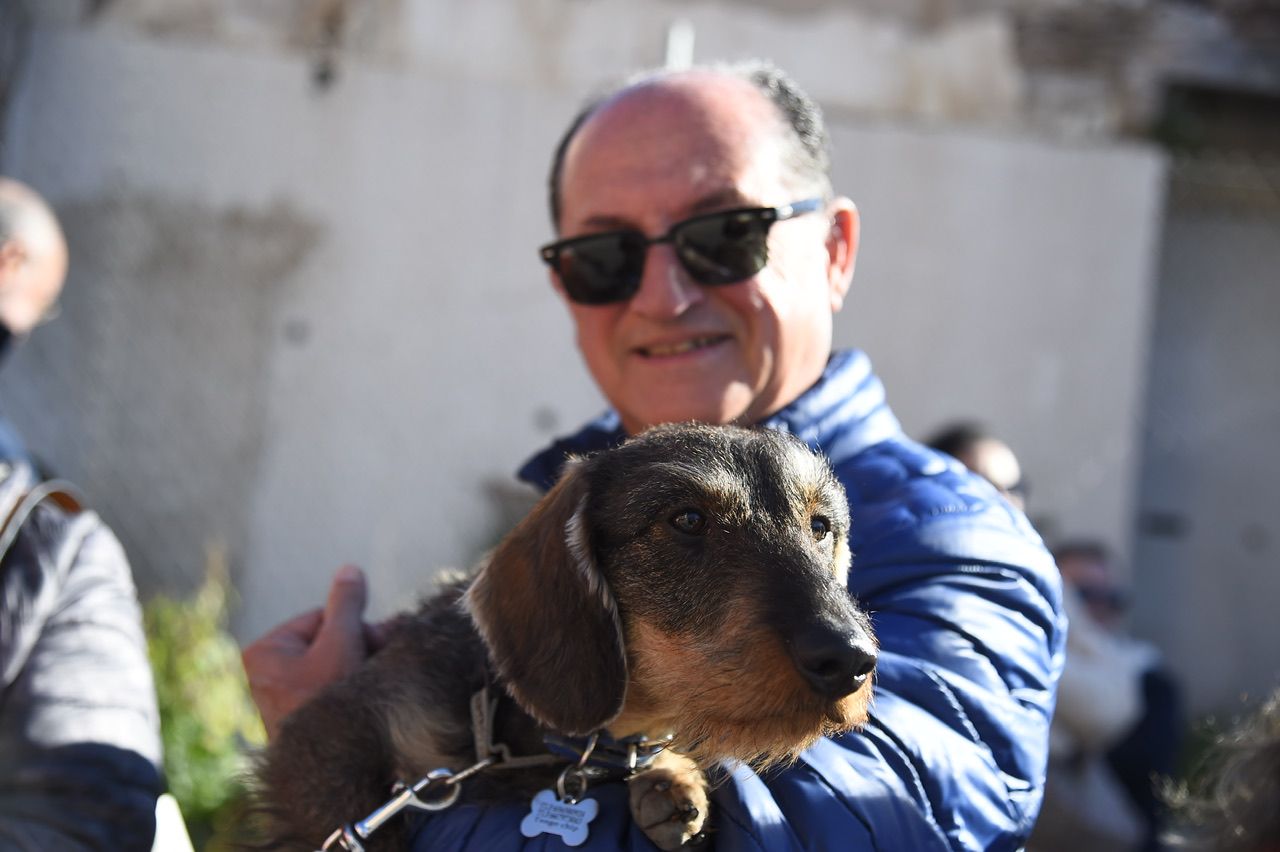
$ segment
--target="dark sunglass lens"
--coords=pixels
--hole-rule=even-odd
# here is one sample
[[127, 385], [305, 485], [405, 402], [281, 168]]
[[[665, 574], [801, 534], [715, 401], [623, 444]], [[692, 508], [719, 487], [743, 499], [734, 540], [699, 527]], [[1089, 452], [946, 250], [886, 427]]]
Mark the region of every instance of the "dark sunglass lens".
[[691, 275], [699, 282], [712, 285], [735, 283], [755, 275], [765, 266], [767, 259], [767, 235], [771, 221], [760, 211], [743, 211], [704, 217], [687, 222], [678, 228], [675, 235], [675, 245], [681, 259]]
[[557, 267], [561, 281], [571, 299], [576, 302], [596, 305], [622, 301], [634, 294], [642, 274], [646, 247], [643, 236], [637, 233], [617, 233], [594, 236], [575, 241], [561, 248]]

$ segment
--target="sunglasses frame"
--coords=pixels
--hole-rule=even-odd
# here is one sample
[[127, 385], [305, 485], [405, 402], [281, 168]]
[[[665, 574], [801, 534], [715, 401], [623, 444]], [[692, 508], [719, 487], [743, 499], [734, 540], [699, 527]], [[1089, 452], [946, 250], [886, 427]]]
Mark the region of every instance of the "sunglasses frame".
[[[699, 214], [675, 223], [662, 235], [650, 238], [638, 229], [618, 229], [572, 237], [548, 243], [539, 249], [540, 258], [560, 276], [561, 253], [578, 245], [603, 238], [630, 236], [637, 237], [645, 256], [652, 245], [663, 243], [675, 244], [681, 230], [706, 221], [746, 215], [757, 217], [764, 228], [765, 239], [774, 224], [806, 214], [819, 211], [827, 203], [825, 198], [815, 197], [775, 207], [745, 207]], [[637, 292], [644, 267], [642, 259], [635, 283], [622, 282], [615, 288], [616, 294], [604, 299], [594, 300], [576, 298], [566, 285], [565, 290], [571, 301], [581, 304], [596, 305], [614, 304], [627, 301]], [[699, 270], [690, 266], [680, 252], [676, 252], [677, 259], [693, 280], [703, 286], [722, 286], [737, 283], [759, 272], [767, 263], [767, 248], [760, 268], [731, 281], [706, 281], [701, 279]]]

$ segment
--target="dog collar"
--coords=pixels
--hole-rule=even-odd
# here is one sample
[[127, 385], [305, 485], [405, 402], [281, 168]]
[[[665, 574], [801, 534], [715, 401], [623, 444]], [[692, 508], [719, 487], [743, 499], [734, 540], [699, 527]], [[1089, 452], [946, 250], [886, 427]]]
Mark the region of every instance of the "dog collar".
[[598, 777], [607, 776], [628, 777], [648, 767], [653, 761], [670, 743], [671, 737], [653, 740], [640, 734], [616, 740], [606, 732], [601, 731], [589, 737], [573, 737], [553, 732], [544, 735], [544, 744], [550, 753], [575, 763], [579, 763]]
[[[556, 793], [547, 790], [539, 793], [520, 830], [530, 837], [550, 831], [566, 837], [562, 821], [566, 814], [574, 817], [574, 836], [586, 837], [585, 826], [596, 814], [596, 802], [582, 799], [591, 781], [626, 779], [649, 766], [673, 738], [651, 740], [640, 734], [617, 740], [602, 730], [582, 739], [552, 732], [544, 735], [545, 754], [514, 756], [505, 744], [493, 742], [494, 725], [498, 702], [487, 685], [473, 694], [470, 704], [477, 763], [457, 773], [444, 768], [433, 770], [412, 784], [395, 783], [391, 798], [360, 822], [342, 824], [325, 839], [322, 850], [365, 851], [364, 842], [388, 820], [405, 810], [432, 812], [446, 809], [458, 802], [462, 781], [488, 769], [512, 769], [568, 762], [556, 781]], [[556, 819], [541, 817], [551, 799], [555, 800]]]
[[575, 737], [549, 731], [544, 736], [545, 754], [517, 756], [504, 744], [495, 742], [493, 737], [498, 700], [487, 685], [474, 694], [471, 701], [471, 713], [477, 760], [493, 757], [493, 769], [516, 769], [565, 761], [576, 764], [594, 779], [609, 778], [626, 778], [648, 767], [660, 752], [670, 744], [672, 738], [651, 739], [639, 734], [617, 740], [603, 730], [587, 737]]

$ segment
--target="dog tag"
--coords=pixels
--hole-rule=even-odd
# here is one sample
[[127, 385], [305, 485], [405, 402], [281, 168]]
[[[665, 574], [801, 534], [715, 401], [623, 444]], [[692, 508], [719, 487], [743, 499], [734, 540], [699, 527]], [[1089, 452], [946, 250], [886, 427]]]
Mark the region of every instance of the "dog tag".
[[588, 834], [588, 825], [598, 814], [598, 803], [592, 799], [583, 799], [575, 803], [560, 801], [552, 790], [544, 789], [537, 793], [532, 801], [530, 813], [522, 820], [520, 828], [525, 837], [532, 838], [544, 833], [558, 835], [567, 846], [577, 846], [586, 841]]

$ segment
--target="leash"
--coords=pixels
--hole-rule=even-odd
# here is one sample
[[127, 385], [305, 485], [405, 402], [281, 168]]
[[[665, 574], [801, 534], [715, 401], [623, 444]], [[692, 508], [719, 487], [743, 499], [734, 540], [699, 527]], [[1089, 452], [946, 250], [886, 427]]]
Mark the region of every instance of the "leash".
[[559, 833], [561, 829], [540, 824], [553, 818], [542, 815], [555, 810], [557, 827], [567, 820], [585, 835], [585, 825], [596, 815], [595, 801], [582, 802], [591, 781], [625, 779], [649, 765], [670, 742], [670, 737], [653, 741], [637, 735], [619, 741], [597, 732], [586, 738], [571, 738], [552, 733], [543, 737], [548, 753], [522, 756], [514, 755], [506, 744], [492, 742], [498, 698], [491, 698], [488, 685], [471, 696], [471, 715], [477, 762], [456, 773], [444, 767], [432, 770], [409, 786], [399, 781], [392, 788], [392, 797], [362, 820], [341, 825], [324, 842], [319, 852], [365, 852], [364, 842], [391, 819], [407, 809], [431, 813], [448, 809], [459, 800], [462, 782], [484, 770], [532, 768], [567, 762], [557, 779], [555, 795], [544, 790], [535, 797], [530, 815], [525, 819], [539, 824], [539, 831]]

